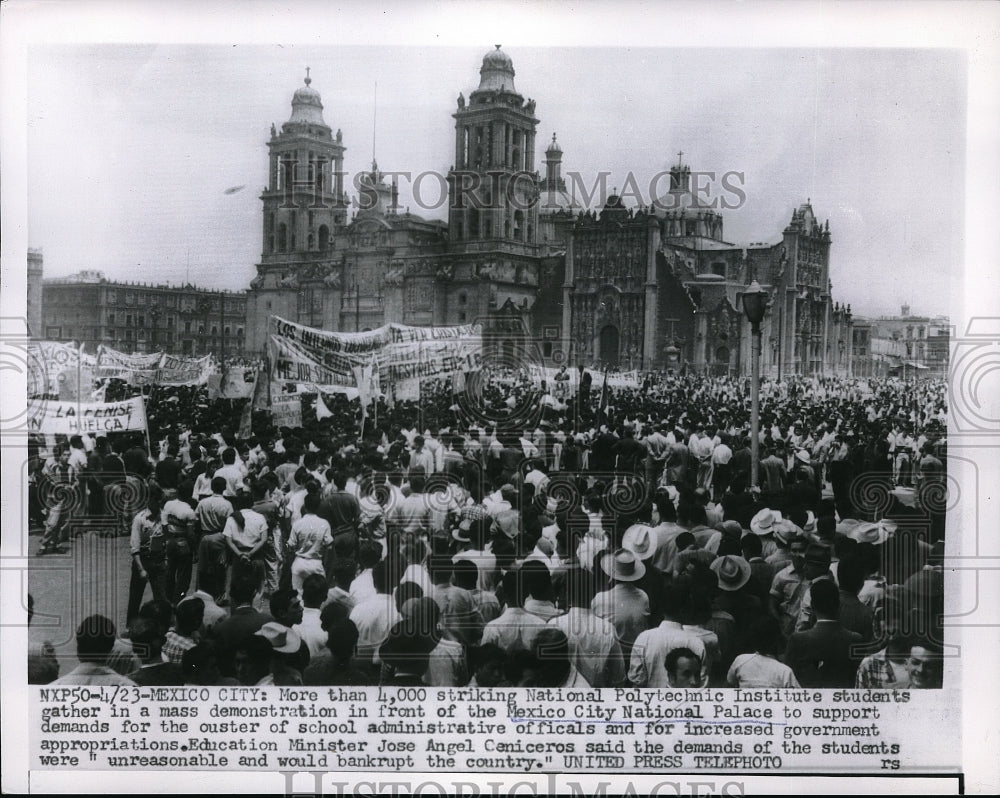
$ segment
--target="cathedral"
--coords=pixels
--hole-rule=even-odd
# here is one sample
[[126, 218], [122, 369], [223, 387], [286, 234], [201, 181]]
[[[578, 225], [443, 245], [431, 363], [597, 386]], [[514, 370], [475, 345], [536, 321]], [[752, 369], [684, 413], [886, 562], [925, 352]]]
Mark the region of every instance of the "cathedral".
[[562, 172], [562, 151], [553, 133], [544, 150], [544, 175], [536, 170], [537, 104], [516, 91], [512, 59], [498, 46], [483, 57], [478, 88], [458, 95], [455, 110], [454, 163], [448, 174], [448, 222], [399, 211], [397, 185], [386, 181], [376, 162], [357, 182], [358, 196], [350, 199], [344, 188], [344, 135], [325, 123], [321, 99], [308, 74], [293, 96], [289, 121], [270, 131], [268, 184], [262, 194], [262, 256], [247, 295], [247, 351], [263, 351], [270, 315], [333, 331], [365, 331], [392, 321], [421, 326], [481, 323], [492, 362], [666, 370], [722, 375], [750, 373], [750, 330], [741, 310], [740, 293], [754, 279], [769, 293], [768, 311], [762, 326], [761, 374], [776, 376], [850, 374], [851, 308], [833, 301], [830, 274], [831, 230], [817, 219], [809, 201], [796, 208], [776, 243], [741, 245], [725, 241], [722, 215], [691, 189], [691, 169], [680, 160], [670, 171], [669, 190], [646, 206], [628, 207], [613, 193], [598, 210], [583, 210], [569, 193]]

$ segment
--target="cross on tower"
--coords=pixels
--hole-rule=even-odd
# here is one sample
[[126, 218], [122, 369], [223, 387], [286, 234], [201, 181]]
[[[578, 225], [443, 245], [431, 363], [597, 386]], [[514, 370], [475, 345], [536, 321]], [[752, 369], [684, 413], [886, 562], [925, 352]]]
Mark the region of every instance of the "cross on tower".
[[679, 151], [678, 154], [678, 166], [682, 166], [682, 161], [683, 151]]
[[305, 82], [307, 86], [311, 83], [310, 72], [310, 67], [306, 66], [306, 75]]

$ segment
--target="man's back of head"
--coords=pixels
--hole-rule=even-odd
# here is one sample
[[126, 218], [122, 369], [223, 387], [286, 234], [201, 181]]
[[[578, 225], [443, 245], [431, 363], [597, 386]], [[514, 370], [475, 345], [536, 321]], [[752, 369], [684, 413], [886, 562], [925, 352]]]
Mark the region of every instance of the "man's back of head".
[[76, 630], [77, 655], [81, 662], [99, 664], [104, 664], [114, 645], [116, 637], [116, 631], [113, 622], [105, 616], [94, 614], [84, 619]]

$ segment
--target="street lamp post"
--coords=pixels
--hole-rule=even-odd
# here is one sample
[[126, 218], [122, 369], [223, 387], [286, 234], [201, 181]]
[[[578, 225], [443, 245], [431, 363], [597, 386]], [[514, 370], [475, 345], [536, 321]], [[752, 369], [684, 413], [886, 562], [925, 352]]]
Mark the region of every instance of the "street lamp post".
[[755, 489], [759, 488], [759, 364], [761, 349], [761, 323], [765, 314], [768, 296], [755, 279], [741, 296], [744, 312], [751, 325], [752, 338], [751, 359], [751, 487]]

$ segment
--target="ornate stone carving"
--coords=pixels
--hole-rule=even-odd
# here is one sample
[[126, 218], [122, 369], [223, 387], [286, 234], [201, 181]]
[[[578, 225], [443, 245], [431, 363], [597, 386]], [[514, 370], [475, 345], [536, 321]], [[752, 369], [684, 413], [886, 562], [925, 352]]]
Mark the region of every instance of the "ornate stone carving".
[[278, 282], [278, 286], [284, 288], [296, 288], [299, 284], [298, 276], [294, 272], [281, 278]]
[[342, 274], [338, 271], [331, 271], [322, 279], [325, 285], [335, 290], [340, 290], [342, 286]]
[[384, 279], [384, 285], [395, 287], [402, 285], [404, 276], [404, 268], [401, 266], [394, 266], [385, 272]]
[[264, 283], [264, 277], [262, 274], [258, 274], [250, 283], [250, 287], [253, 289], [259, 289]]
[[727, 340], [733, 333], [733, 321], [730, 314], [723, 308], [715, 317], [710, 320], [709, 331], [710, 336], [716, 340]]
[[449, 263], [438, 264], [435, 273], [435, 278], [440, 281], [450, 281], [454, 275], [454, 266]]

